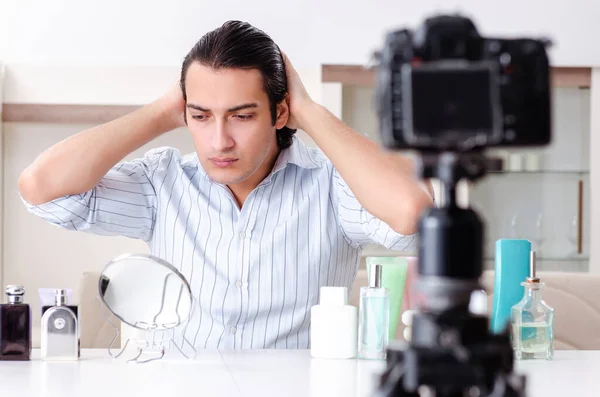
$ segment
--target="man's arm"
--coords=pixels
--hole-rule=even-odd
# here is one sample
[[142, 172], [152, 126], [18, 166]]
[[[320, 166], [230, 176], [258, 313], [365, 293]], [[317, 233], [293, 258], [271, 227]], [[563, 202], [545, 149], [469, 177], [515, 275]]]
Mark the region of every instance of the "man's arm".
[[43, 204], [64, 196], [84, 193], [96, 186], [112, 167], [129, 154], [163, 133], [184, 125], [184, 103], [179, 85], [174, 85], [170, 91], [158, 100], [116, 120], [81, 132], [58, 143], [39, 155], [35, 161], [21, 173], [18, 183], [19, 191], [23, 199], [32, 205]]
[[417, 179], [412, 162], [407, 158], [381, 149], [376, 143], [358, 133], [343, 123], [325, 108], [310, 99], [297, 73], [287, 58], [285, 57], [288, 82], [290, 113], [289, 127], [303, 129], [315, 142], [329, 159], [350, 188], [360, 203], [369, 213], [388, 224], [396, 232], [403, 235], [415, 234], [417, 227], [418, 219], [424, 210], [433, 205], [433, 188], [429, 182], [425, 183]]

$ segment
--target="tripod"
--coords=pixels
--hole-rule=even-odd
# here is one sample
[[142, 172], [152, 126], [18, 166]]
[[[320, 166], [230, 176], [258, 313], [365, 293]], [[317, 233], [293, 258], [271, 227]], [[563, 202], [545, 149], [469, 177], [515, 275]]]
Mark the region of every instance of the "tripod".
[[509, 337], [509, 328], [501, 334], [490, 334], [487, 316], [470, 312], [469, 305], [471, 294], [482, 289], [479, 282], [483, 269], [483, 245], [484, 225], [478, 214], [470, 208], [461, 208], [457, 206], [456, 187], [461, 178], [475, 181], [483, 177], [489, 169], [500, 169], [501, 161], [487, 158], [481, 152], [425, 154], [421, 157], [420, 175], [425, 178], [437, 177], [442, 181], [447, 202], [440, 208], [431, 208], [421, 219], [419, 225], [419, 273], [414, 292], [417, 302], [417, 310], [413, 318], [411, 343], [404, 349], [388, 348], [386, 369], [381, 377], [376, 396], [463, 397], [525, 397], [525, 377], [513, 373], [513, 352]]

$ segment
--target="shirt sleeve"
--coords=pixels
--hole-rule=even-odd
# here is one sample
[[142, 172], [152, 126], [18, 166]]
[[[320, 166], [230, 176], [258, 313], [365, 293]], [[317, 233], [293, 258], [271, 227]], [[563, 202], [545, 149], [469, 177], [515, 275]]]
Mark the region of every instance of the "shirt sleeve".
[[381, 245], [388, 249], [400, 251], [411, 252], [416, 251], [417, 247], [417, 234], [407, 235], [403, 235], [396, 232], [386, 223], [368, 212], [359, 202], [347, 184], [334, 167], [332, 180], [333, 188], [337, 201], [340, 226], [350, 245], [358, 249], [362, 249], [364, 245], [377, 244]]
[[118, 235], [142, 240], [148, 242], [152, 238], [157, 210], [157, 199], [154, 187], [149, 177], [158, 154], [154, 152], [148, 152], [144, 158], [117, 164], [105, 175], [95, 187], [85, 193], [64, 196], [40, 205], [32, 205], [20, 196], [29, 212], [38, 216], [50, 223], [58, 227], [70, 230], [87, 232], [95, 234], [113, 236]]

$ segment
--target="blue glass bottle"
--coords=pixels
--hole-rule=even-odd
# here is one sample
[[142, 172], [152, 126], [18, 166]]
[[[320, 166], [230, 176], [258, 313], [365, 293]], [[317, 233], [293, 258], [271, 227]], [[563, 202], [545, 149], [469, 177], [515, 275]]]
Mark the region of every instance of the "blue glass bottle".
[[359, 321], [358, 338], [358, 357], [364, 359], [385, 359], [389, 341], [390, 297], [389, 290], [381, 286], [381, 273], [382, 268], [380, 264], [375, 264], [371, 266], [371, 276], [369, 279], [369, 287], [361, 287], [360, 294]]

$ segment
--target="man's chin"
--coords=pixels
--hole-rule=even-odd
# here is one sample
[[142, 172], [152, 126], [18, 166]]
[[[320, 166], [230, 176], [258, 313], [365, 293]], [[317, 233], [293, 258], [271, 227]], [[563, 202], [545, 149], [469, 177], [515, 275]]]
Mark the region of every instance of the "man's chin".
[[239, 183], [246, 179], [242, 176], [240, 176], [237, 172], [218, 170], [211, 170], [208, 174], [209, 178], [215, 182], [221, 184], [226, 185], [230, 185]]

